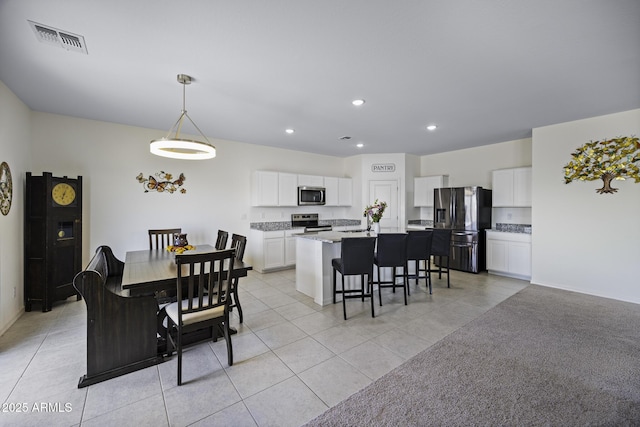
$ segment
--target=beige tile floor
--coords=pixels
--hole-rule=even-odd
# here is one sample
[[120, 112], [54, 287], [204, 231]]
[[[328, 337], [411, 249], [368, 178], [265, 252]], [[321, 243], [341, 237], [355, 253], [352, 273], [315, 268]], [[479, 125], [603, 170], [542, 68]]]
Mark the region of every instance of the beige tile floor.
[[162, 364], [81, 389], [77, 388], [78, 378], [86, 372], [86, 307], [74, 298], [56, 304], [50, 313], [34, 311], [24, 314], [0, 339], [0, 425], [94, 426], [297, 426], [303, 424], [375, 380], [528, 285], [528, 282], [491, 275], [451, 272], [451, 288], [446, 288], [446, 278], [434, 280], [433, 295], [427, 294], [423, 280], [418, 288], [412, 283], [409, 305], [404, 306], [400, 292], [383, 291], [383, 307], [376, 301], [376, 317], [371, 319], [369, 301], [347, 300], [348, 321], [343, 321], [341, 304], [322, 307], [295, 290], [295, 269], [265, 274], [253, 272], [239, 283], [245, 322], [241, 326], [234, 312], [233, 325], [240, 331], [233, 337], [234, 366], [227, 366], [225, 341], [197, 344], [184, 352], [182, 387], [176, 387], [176, 356]]

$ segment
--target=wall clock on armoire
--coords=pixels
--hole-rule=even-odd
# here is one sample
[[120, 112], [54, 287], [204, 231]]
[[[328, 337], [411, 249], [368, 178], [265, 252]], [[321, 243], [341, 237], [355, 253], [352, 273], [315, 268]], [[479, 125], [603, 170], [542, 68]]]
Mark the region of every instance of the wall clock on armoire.
[[82, 268], [82, 178], [54, 177], [50, 172], [43, 172], [43, 176], [32, 176], [31, 172], [26, 172], [25, 212], [25, 227], [24, 234], [25, 256], [24, 263], [25, 311], [31, 311], [33, 304], [40, 304], [43, 312], [50, 311], [54, 301], [63, 300], [75, 294], [78, 300], [82, 299], [73, 286], [73, 278]]

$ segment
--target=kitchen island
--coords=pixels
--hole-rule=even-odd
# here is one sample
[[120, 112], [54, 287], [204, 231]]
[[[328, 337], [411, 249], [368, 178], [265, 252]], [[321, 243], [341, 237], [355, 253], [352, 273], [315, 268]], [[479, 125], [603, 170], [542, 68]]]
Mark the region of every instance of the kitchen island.
[[[343, 238], [352, 237], [362, 237], [375, 236], [374, 232], [358, 231], [321, 231], [322, 232], [296, 234], [296, 289], [304, 294], [313, 298], [315, 303], [322, 305], [332, 304], [333, 300], [332, 291], [332, 276], [333, 272], [331, 260], [341, 256], [341, 242]], [[359, 277], [345, 277], [345, 288], [356, 280], [360, 280]], [[337, 280], [341, 280], [338, 274]]]

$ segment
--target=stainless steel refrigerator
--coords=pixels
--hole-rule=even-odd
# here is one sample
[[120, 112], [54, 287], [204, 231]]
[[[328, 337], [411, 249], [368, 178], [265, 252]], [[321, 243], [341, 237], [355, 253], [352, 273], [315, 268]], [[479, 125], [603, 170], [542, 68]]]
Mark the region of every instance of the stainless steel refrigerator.
[[492, 191], [481, 187], [458, 187], [434, 189], [434, 228], [452, 229], [452, 237], [450, 255], [450, 268], [458, 270], [476, 273], [486, 270], [485, 253], [485, 230], [491, 228]]

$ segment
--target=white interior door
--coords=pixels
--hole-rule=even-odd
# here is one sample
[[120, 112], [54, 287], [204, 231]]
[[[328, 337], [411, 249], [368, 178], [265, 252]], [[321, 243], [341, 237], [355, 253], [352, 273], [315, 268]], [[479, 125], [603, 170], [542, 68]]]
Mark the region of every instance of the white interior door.
[[372, 203], [376, 200], [387, 202], [387, 206], [380, 223], [381, 228], [394, 229], [398, 229], [399, 202], [398, 197], [398, 180], [373, 180], [369, 182], [369, 197], [370, 199], [367, 205], [374, 204]]

